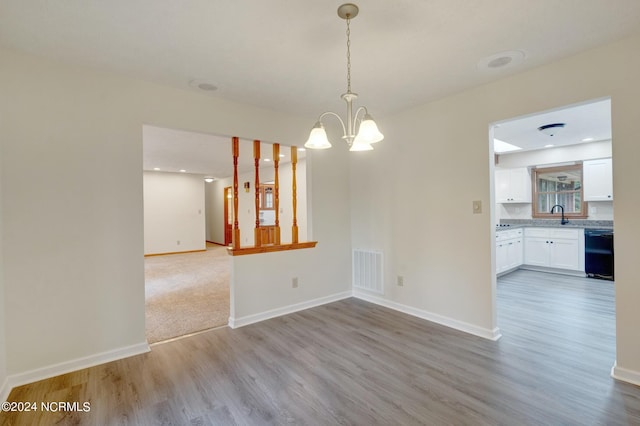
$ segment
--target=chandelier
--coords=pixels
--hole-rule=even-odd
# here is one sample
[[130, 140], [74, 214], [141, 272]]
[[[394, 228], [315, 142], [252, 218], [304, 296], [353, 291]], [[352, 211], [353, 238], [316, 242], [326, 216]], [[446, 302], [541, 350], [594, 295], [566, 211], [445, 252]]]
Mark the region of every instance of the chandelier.
[[[384, 136], [379, 130], [375, 122], [364, 106], [359, 107], [353, 115], [353, 101], [357, 99], [357, 94], [351, 91], [351, 71], [350, 48], [350, 21], [357, 16], [359, 9], [357, 5], [351, 3], [347, 3], [340, 6], [337, 12], [339, 17], [346, 20], [347, 52], [347, 91], [340, 96], [347, 103], [347, 112], [346, 125], [339, 115], [333, 112], [329, 111], [322, 113], [313, 127], [311, 131], [308, 139], [304, 146], [311, 149], [326, 149], [332, 146], [327, 137], [322, 120], [326, 116], [331, 115], [337, 118], [342, 125], [343, 133], [342, 137], [350, 147], [350, 151], [364, 151], [373, 149], [372, 144], [383, 140]], [[357, 118], [362, 112], [362, 119]]]

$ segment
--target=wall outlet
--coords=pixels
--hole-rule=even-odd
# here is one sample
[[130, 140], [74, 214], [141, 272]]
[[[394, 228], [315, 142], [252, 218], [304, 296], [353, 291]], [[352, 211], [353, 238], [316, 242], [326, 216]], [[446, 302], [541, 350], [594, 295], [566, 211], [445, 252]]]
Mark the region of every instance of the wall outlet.
[[397, 276], [397, 285], [399, 286], [403, 286], [404, 284], [404, 280], [403, 276]]
[[292, 288], [298, 288], [298, 277], [294, 277], [293, 279], [292, 277]]

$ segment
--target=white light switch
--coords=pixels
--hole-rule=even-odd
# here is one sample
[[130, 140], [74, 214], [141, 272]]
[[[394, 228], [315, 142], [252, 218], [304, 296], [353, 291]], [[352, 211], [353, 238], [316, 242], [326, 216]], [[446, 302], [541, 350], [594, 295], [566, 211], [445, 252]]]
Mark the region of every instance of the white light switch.
[[474, 214], [478, 214], [482, 213], [482, 202], [479, 200], [475, 200], [477, 201], [473, 201], [473, 212]]

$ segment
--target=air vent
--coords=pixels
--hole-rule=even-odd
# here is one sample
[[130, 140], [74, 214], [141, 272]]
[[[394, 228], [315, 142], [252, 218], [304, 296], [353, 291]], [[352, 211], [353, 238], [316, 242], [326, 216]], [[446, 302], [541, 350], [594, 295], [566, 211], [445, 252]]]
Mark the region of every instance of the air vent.
[[353, 250], [352, 263], [353, 275], [352, 279], [354, 288], [361, 289], [383, 294], [383, 277], [382, 268], [383, 256], [381, 251], [370, 251], [357, 249]]

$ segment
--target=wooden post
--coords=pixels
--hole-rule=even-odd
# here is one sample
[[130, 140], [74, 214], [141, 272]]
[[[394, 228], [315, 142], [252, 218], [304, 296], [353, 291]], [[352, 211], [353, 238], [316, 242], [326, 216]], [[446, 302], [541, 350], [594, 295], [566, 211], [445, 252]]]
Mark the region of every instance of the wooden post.
[[291, 145], [291, 156], [292, 178], [292, 200], [293, 204], [292, 217], [292, 243], [297, 245], [298, 241], [297, 210], [297, 189], [296, 176], [297, 154], [297, 147]]
[[239, 146], [239, 137], [232, 137], [232, 150], [234, 170], [233, 179], [233, 211], [234, 219], [232, 239], [232, 245], [233, 249], [240, 249], [240, 232], [238, 220], [238, 168]]
[[275, 230], [274, 241], [275, 245], [280, 245], [281, 243], [280, 227], [279, 222], [279, 169], [280, 147], [279, 143], [273, 143], [273, 160], [274, 164], [275, 186], [275, 196], [274, 200], [275, 216]]
[[255, 169], [255, 211], [256, 217], [254, 235], [254, 247], [261, 247], [261, 238], [260, 219], [259, 215], [260, 211], [260, 186], [259, 173], [260, 151], [260, 140], [254, 140], [253, 145], [253, 149]]

